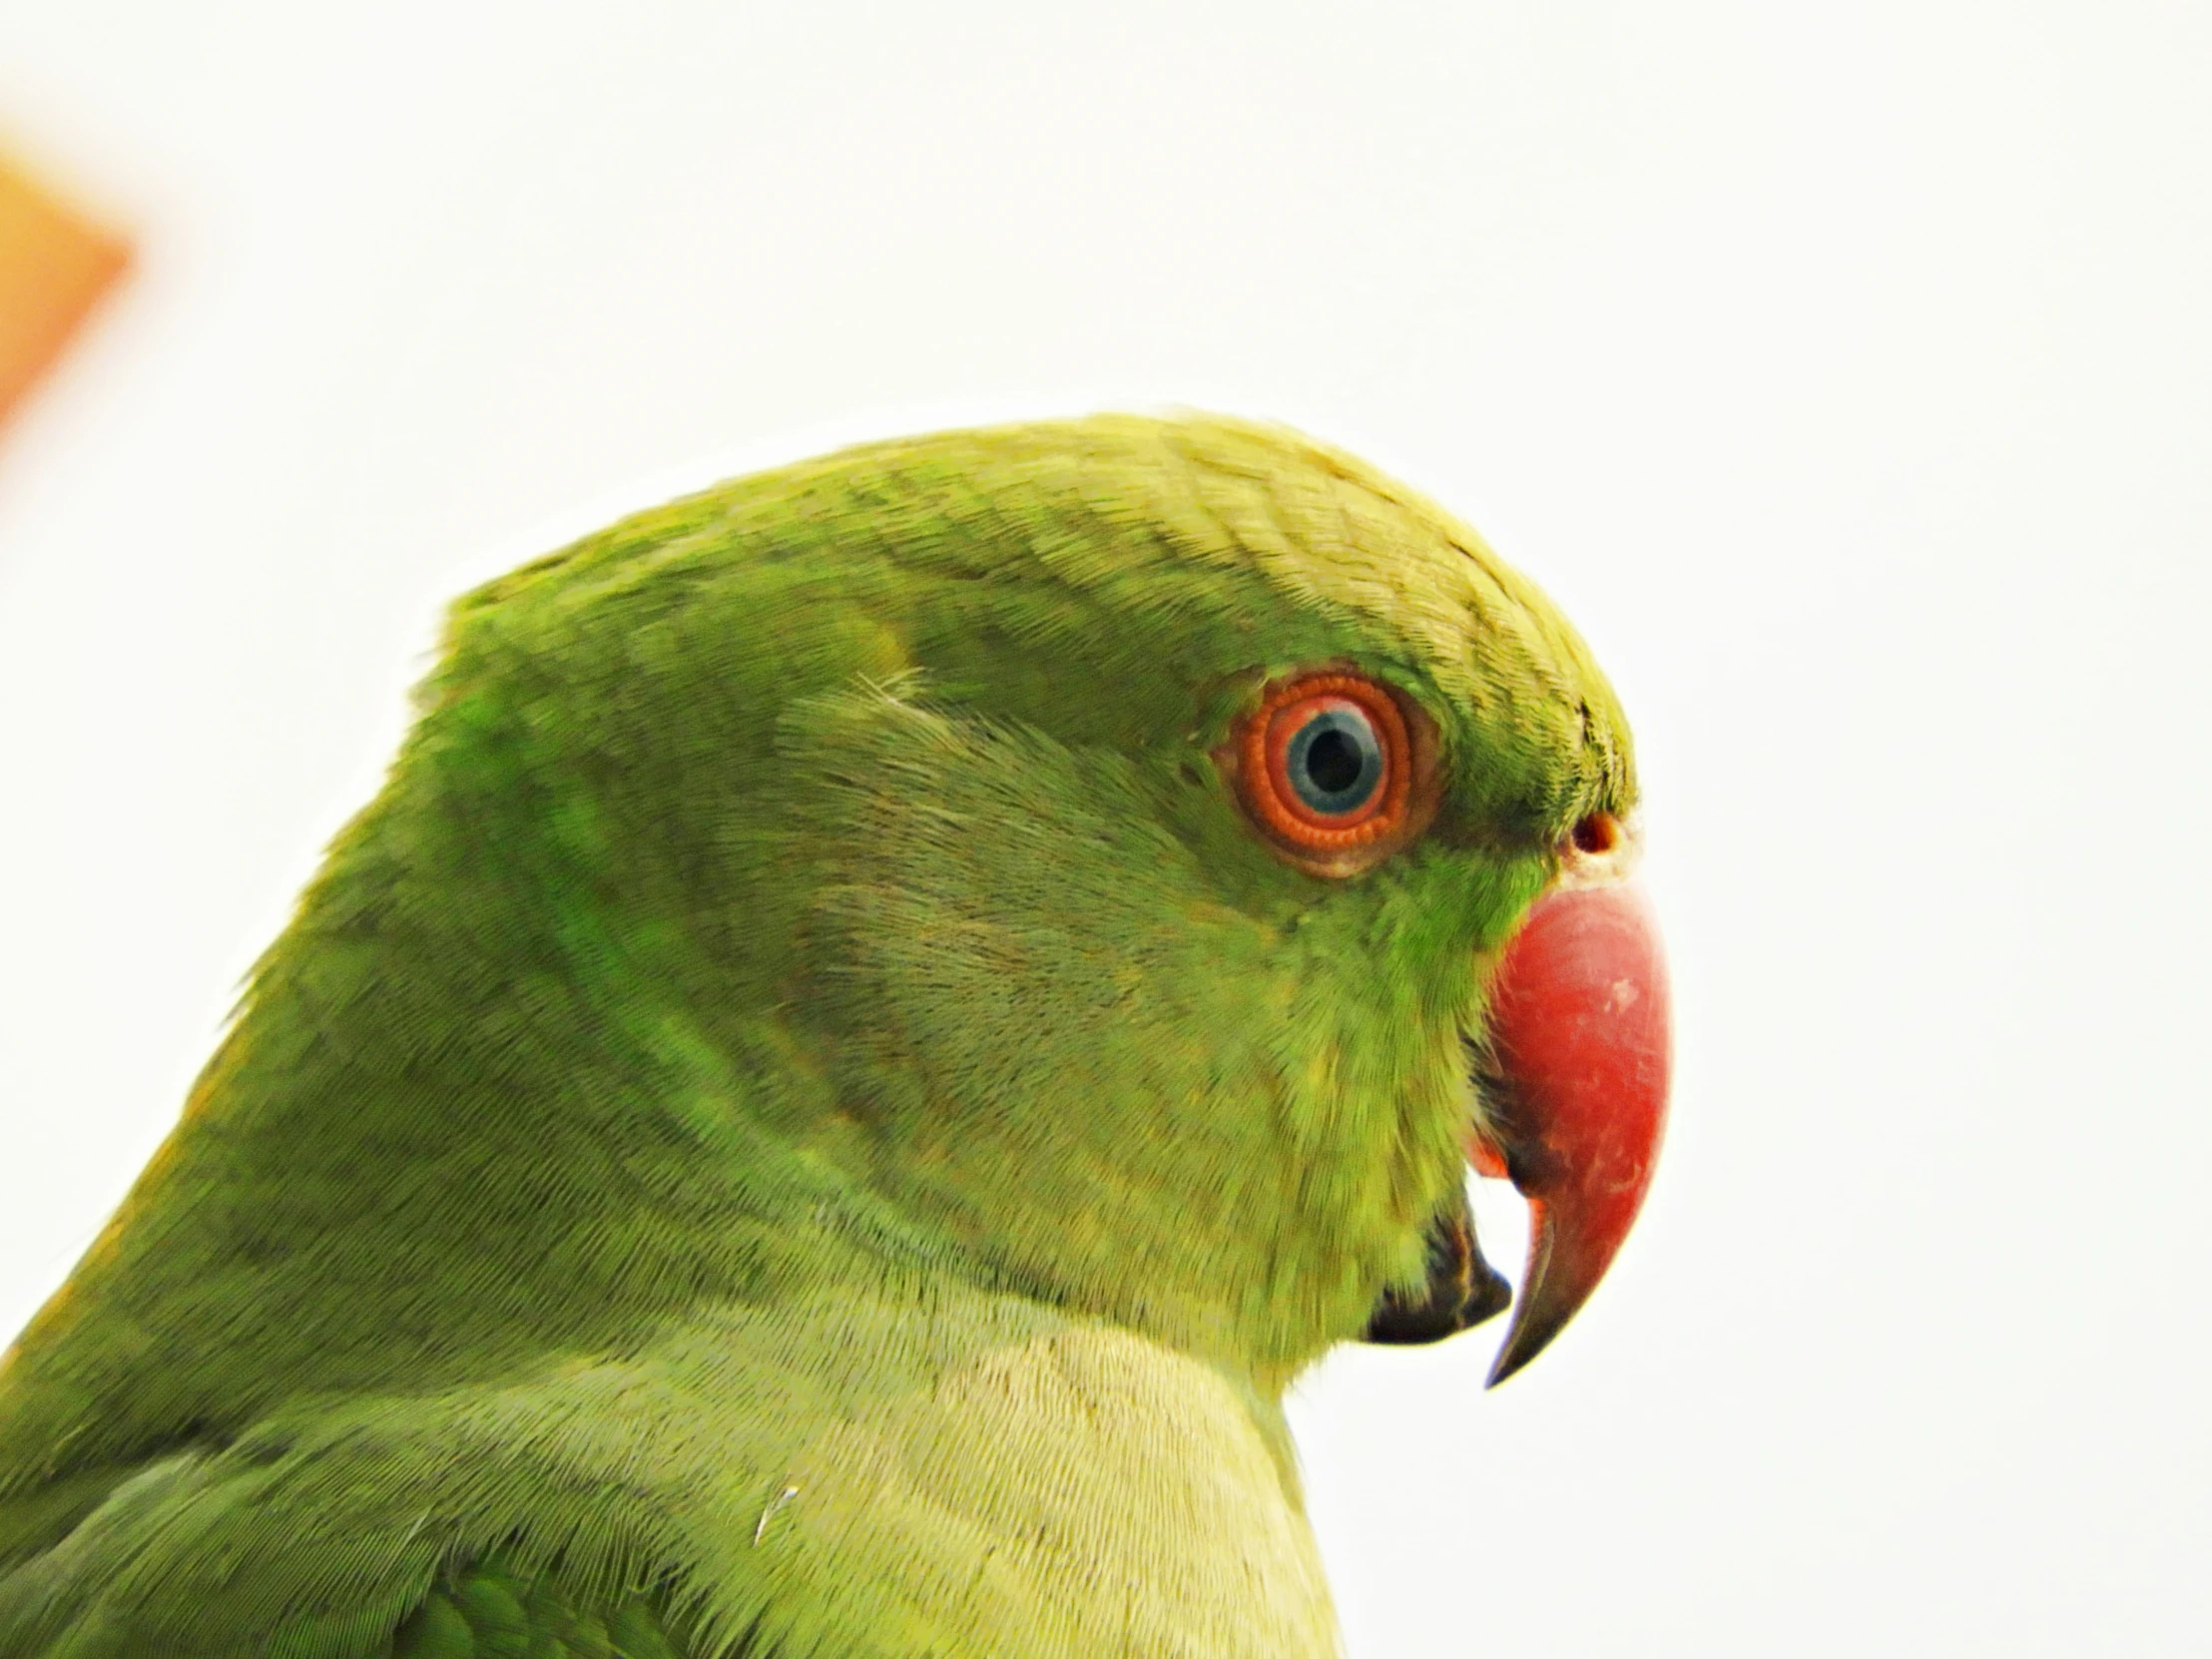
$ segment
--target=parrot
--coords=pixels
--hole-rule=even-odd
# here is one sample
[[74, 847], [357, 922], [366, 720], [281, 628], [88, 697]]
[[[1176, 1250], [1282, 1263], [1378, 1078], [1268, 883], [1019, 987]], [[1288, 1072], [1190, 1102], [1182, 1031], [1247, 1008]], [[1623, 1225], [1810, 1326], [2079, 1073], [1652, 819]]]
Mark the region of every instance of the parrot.
[[1341, 1343], [1429, 1344], [1501, 1314], [1517, 1294], [1480, 1253], [1467, 1203], [1470, 1173], [1508, 1177], [1529, 1201], [1530, 1255], [1492, 1382], [1550, 1344], [1611, 1263], [1648, 1188], [1665, 1118], [1669, 1035], [1663, 955], [1635, 867], [1643, 836], [1630, 728], [1586, 645], [1548, 600], [1448, 512], [1362, 461], [1281, 426], [1192, 412], [1036, 421], [878, 442], [731, 481], [621, 521], [460, 597], [378, 795], [340, 832], [243, 992], [172, 1132], [68, 1278], [0, 1360], [0, 1655], [7, 1659], [651, 1659], [1102, 1655], [1298, 1659], [1342, 1651], [1283, 1404], [1291, 1382]]

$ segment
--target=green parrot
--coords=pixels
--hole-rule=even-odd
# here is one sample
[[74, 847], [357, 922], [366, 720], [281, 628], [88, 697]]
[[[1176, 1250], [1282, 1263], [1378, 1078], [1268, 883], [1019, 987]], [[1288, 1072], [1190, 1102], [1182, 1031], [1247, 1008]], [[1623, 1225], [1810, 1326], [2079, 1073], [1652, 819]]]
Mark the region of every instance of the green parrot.
[[0, 1362], [0, 1657], [544, 1656], [1314, 1656], [1339, 1650], [1280, 1401], [1298, 1373], [1345, 1340], [1433, 1341], [1501, 1311], [1512, 1295], [1474, 1245], [1467, 1166], [1510, 1176], [1532, 1200], [1532, 1257], [1495, 1379], [1526, 1363], [1591, 1292], [1641, 1202], [1665, 1109], [1665, 978], [1629, 868], [1637, 843], [1631, 738], [1613, 694], [1562, 617], [1460, 523], [1364, 464], [1279, 428], [1190, 416], [1087, 418], [885, 442], [733, 482], [626, 520], [463, 597], [382, 793], [339, 834], [162, 1147], [79, 1267]]

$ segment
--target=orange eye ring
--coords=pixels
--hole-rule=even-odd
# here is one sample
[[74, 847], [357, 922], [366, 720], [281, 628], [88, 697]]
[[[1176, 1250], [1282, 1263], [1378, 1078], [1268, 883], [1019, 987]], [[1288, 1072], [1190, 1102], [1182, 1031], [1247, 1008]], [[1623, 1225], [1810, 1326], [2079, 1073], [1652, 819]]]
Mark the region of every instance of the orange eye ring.
[[1369, 868], [1419, 833], [1434, 807], [1433, 732], [1420, 712], [1383, 684], [1354, 670], [1328, 669], [1299, 674], [1266, 688], [1258, 707], [1242, 719], [1221, 756], [1252, 819], [1288, 859], [1316, 874], [1345, 875]]

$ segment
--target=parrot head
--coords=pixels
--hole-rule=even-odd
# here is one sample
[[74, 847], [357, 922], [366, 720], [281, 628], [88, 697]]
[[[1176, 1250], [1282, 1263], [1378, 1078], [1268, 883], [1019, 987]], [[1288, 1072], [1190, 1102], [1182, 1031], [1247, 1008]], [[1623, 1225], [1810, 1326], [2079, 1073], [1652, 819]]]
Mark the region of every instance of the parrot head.
[[[658, 880], [657, 924], [678, 929], [710, 994], [682, 1010], [703, 1048], [779, 1085], [757, 1096], [777, 1135], [880, 1197], [889, 1215], [1011, 1287], [1284, 1379], [1337, 1340], [1431, 1341], [1498, 1313], [1507, 1293], [1474, 1246], [1466, 1167], [1512, 1178], [1532, 1203], [1530, 1271], [1493, 1382], [1529, 1361], [1589, 1296], [1641, 1204], [1664, 1116], [1667, 1010], [1657, 941], [1634, 885], [1636, 785], [1627, 723], [1583, 644], [1548, 602], [1459, 523], [1362, 464], [1286, 432], [1224, 421], [1105, 418], [877, 444], [674, 506], [490, 588], [460, 610], [443, 699], [492, 698], [502, 726], [537, 668], [551, 777], [596, 776], [577, 814], [624, 816], [595, 841], [633, 859], [617, 909]], [[588, 638], [622, 654], [603, 686], [574, 684]]]

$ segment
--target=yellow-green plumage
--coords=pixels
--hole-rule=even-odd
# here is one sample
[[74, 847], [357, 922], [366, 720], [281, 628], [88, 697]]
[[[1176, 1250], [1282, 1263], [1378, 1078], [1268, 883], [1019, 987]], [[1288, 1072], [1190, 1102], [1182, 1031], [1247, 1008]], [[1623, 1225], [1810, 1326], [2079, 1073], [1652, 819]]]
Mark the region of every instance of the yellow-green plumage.
[[[1329, 1654], [1336, 1642], [1278, 1402], [1289, 1379], [1422, 1273], [1422, 1228], [1457, 1193], [1484, 964], [1544, 883], [1565, 827], [1634, 798], [1626, 725], [1572, 631], [1463, 527], [1358, 463], [1282, 431], [1208, 419], [1111, 418], [916, 438], [738, 481], [627, 521], [464, 598], [386, 790], [340, 836], [163, 1149], [102, 1238], [0, 1368], [0, 1656], [588, 1653], [809, 1655]], [[1396, 687], [1436, 724], [1446, 778], [1436, 820], [1416, 844], [1347, 881], [1293, 869], [1254, 834], [1210, 757], [1263, 682], [1292, 668], [1348, 661]]]

